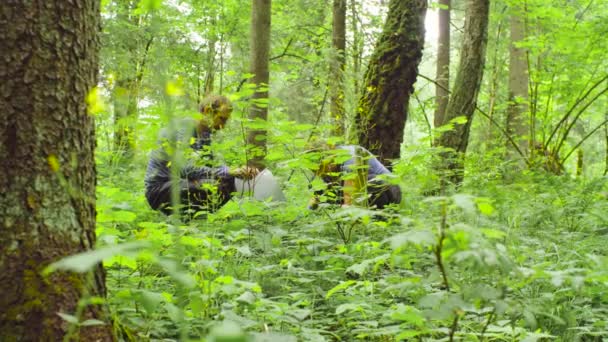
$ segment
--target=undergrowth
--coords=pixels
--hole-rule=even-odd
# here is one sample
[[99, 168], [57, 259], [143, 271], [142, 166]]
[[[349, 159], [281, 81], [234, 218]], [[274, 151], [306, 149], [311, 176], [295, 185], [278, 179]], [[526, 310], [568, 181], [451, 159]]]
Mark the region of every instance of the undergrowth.
[[301, 171], [291, 174], [289, 168], [273, 170], [284, 181], [288, 202], [275, 204], [236, 199], [217, 212], [187, 223], [151, 211], [144, 202], [140, 168], [111, 171], [101, 175], [98, 187], [98, 234], [101, 245], [140, 242], [144, 243], [106, 260], [108, 299], [117, 331], [123, 340], [294, 341], [411, 341], [605, 341], [608, 337], [608, 261], [606, 244], [608, 203], [606, 179], [582, 180], [523, 172], [507, 183], [497, 176], [468, 175], [469, 182], [456, 194], [448, 196], [425, 196], [424, 186], [412, 186], [424, 171], [407, 166], [396, 166], [404, 193], [403, 205], [390, 212], [378, 213], [356, 208], [307, 210], [307, 179]]

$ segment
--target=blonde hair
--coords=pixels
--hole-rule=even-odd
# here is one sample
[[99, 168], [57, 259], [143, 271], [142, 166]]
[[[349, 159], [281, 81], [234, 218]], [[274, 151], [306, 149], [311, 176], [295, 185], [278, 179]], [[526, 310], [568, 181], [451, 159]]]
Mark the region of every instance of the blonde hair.
[[199, 105], [199, 113], [212, 113], [214, 114], [220, 112], [232, 112], [232, 103], [227, 97], [223, 95], [219, 95], [211, 94], [202, 99]]

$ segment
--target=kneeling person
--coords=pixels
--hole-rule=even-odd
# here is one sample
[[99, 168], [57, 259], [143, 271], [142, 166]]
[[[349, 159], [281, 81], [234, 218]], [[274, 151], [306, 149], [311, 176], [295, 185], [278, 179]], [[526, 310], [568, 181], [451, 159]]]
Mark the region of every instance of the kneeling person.
[[392, 184], [378, 176], [392, 174], [369, 150], [357, 145], [341, 145], [332, 149], [326, 145], [311, 152], [319, 153], [321, 158], [315, 171], [315, 175], [320, 177], [327, 185], [325, 189], [316, 191], [309, 204], [310, 208], [315, 209], [320, 202], [342, 205], [361, 204], [354, 202], [358, 192], [366, 196], [367, 206], [378, 209], [382, 209], [389, 204], [397, 204], [401, 202], [401, 191], [398, 185]]
[[[168, 215], [172, 213], [172, 187], [177, 187], [179, 191], [179, 212], [186, 217], [192, 217], [195, 212], [200, 211], [212, 212], [220, 208], [230, 199], [231, 193], [235, 192], [235, 177], [248, 179], [256, 176], [257, 169], [245, 167], [232, 170], [224, 165], [214, 166], [212, 162], [213, 156], [209, 149], [213, 132], [223, 128], [231, 114], [232, 108], [228, 99], [223, 96], [212, 95], [204, 99], [200, 107], [202, 116], [200, 120], [186, 119], [177, 122], [173, 133], [162, 130], [161, 135], [160, 148], [152, 152], [148, 165], [145, 178], [146, 198], [151, 207]], [[181, 165], [173, 165], [171, 156], [178, 151], [183, 152], [185, 159]], [[178, 177], [172, 178], [172, 169], [177, 168]]]

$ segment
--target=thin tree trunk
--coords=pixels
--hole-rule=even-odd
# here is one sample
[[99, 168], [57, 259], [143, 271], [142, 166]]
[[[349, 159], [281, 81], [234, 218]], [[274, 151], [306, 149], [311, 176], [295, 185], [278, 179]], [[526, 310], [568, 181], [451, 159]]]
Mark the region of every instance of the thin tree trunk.
[[[0, 22], [7, 23], [0, 31], [3, 59], [0, 65], [0, 134], [3, 141], [0, 148], [0, 281], [0, 341], [61, 341], [71, 328], [57, 313], [74, 314], [85, 291], [94, 296], [105, 296], [104, 274], [101, 265], [94, 273], [94, 284], [88, 283], [86, 274], [53, 273], [50, 277], [40, 273], [52, 262], [72, 254], [92, 249], [95, 243], [95, 168], [94, 155], [95, 141], [93, 116], [87, 114], [85, 98], [97, 81], [100, 16], [99, 0], [82, 0], [72, 3], [61, 1], [25, 1], [6, 0], [0, 7]], [[113, 341], [112, 326], [107, 324], [79, 328], [67, 339], [85, 341]], [[90, 305], [84, 311], [80, 321], [93, 318], [104, 320], [103, 309]]]
[[[353, 86], [352, 99], [359, 99], [361, 94], [360, 83], [361, 65], [363, 49], [363, 34], [360, 29], [358, 24], [359, 22], [359, 15], [357, 9], [358, 0], [351, 0], [350, 3], [352, 40], [352, 48], [351, 52], [352, 58], [352, 74]], [[351, 124], [352, 120], [352, 115], [348, 115], [346, 110], [345, 115], [347, 115], [347, 119], [345, 121], [345, 131], [345, 141], [349, 143], [356, 143], [357, 134], [355, 125]]]
[[357, 24], [358, 20], [358, 15], [356, 6], [357, 4], [357, 0], [351, 0], [352, 31], [353, 39], [353, 50], [352, 55], [353, 61], [353, 70], [354, 78], [353, 82], [355, 94], [356, 98], [358, 98], [360, 88], [359, 85], [359, 76], [361, 69], [361, 63], [363, 46], [363, 42], [362, 35]]
[[[525, 23], [524, 21], [525, 11], [518, 8], [512, 8], [510, 18], [509, 79], [509, 93], [508, 91], [509, 105], [507, 111], [507, 120], [506, 125], [508, 132], [518, 144], [520, 151], [524, 152], [528, 150], [528, 142], [526, 137], [530, 135], [529, 125], [529, 121], [526, 115], [528, 112], [528, 65], [525, 49], [516, 46], [525, 39]], [[507, 146], [507, 157], [510, 161], [518, 159], [520, 168], [525, 167], [525, 162], [513, 148], [509, 143]]]
[[[117, 70], [114, 70], [117, 78], [113, 91], [114, 118], [114, 135], [113, 148], [119, 161], [127, 160], [132, 156], [135, 149], [135, 129], [138, 116], [138, 110], [139, 92], [144, 71], [148, 52], [153, 39], [151, 38], [145, 42], [142, 39], [138, 30], [142, 28], [142, 18], [133, 14], [135, 4], [130, 2], [122, 2], [118, 4], [117, 22], [125, 22], [123, 29], [127, 29], [134, 38], [129, 40], [124, 43], [126, 51], [123, 51], [128, 58], [128, 66], [123, 66], [119, 65]], [[141, 58], [138, 56], [141, 50]]]
[[343, 84], [345, 65], [346, 6], [346, 0], [334, 0], [333, 5], [332, 56], [330, 63], [330, 78], [329, 82], [330, 92], [330, 115], [333, 125], [333, 134], [337, 136], [344, 136], [344, 86]]
[[407, 116], [409, 99], [414, 89], [413, 85], [416, 79], [424, 41], [424, 22], [427, 6], [427, 0], [391, 0], [385, 26], [369, 63], [365, 78], [363, 92], [357, 109], [356, 120], [358, 131], [359, 143], [377, 155], [386, 165], [390, 165], [390, 160], [399, 158], [401, 145], [404, 133], [404, 127]]
[[[253, 0], [252, 13], [251, 36], [250, 40], [251, 48], [251, 73], [254, 75], [252, 81], [257, 87], [255, 92], [252, 97], [252, 101], [249, 118], [253, 120], [267, 120], [268, 110], [269, 63], [270, 41], [271, 15], [271, 0]], [[267, 144], [267, 131], [264, 129], [255, 129], [249, 131], [247, 141], [250, 147], [252, 147], [249, 163], [254, 166], [261, 167], [265, 166], [263, 160], [266, 154]]]
[[449, 90], [450, 62], [450, 0], [440, 0], [438, 4], [447, 8], [439, 8], [438, 29], [438, 49], [437, 53], [436, 86], [436, 107], [434, 115], [434, 126], [439, 127], [445, 124], [445, 113], [449, 98], [448, 88]]
[[[214, 87], [216, 68], [215, 62], [217, 53], [216, 50], [217, 40], [217, 35], [213, 32], [207, 40], [208, 46], [206, 60], [206, 65], [205, 69], [206, 71], [206, 75], [204, 83], [204, 96], [213, 93]], [[210, 21], [210, 26], [214, 26], [217, 24], [213, 17]]]
[[480, 88], [484, 70], [489, 10], [489, 0], [468, 0], [467, 5], [463, 40], [459, 65], [454, 85], [446, 111], [446, 123], [462, 116], [467, 119], [465, 123], [455, 123], [454, 129], [446, 132], [438, 139], [437, 144], [450, 150], [442, 154], [443, 164], [439, 167], [443, 173], [442, 179], [459, 185], [462, 181], [464, 176], [464, 158], [468, 145], [469, 135], [478, 94]]
[[[604, 130], [605, 150], [605, 167], [603, 175], [605, 175], [604, 176], [608, 174], [608, 123], [604, 124]], [[605, 115], [605, 121], [608, 121], [608, 111]]]
[[[496, 35], [494, 39], [495, 44], [492, 61], [492, 68], [490, 84], [489, 88], [488, 115], [489, 120], [485, 140], [487, 149], [491, 149], [496, 146], [493, 140], [493, 131], [492, 122], [494, 118], [496, 104], [499, 91], [499, 86], [502, 82], [499, 74], [503, 68], [502, 61], [499, 61], [499, 56], [502, 55], [500, 43], [502, 40], [502, 36], [503, 20], [499, 20], [496, 31]], [[506, 6], [502, 9], [501, 13], [506, 10]]]

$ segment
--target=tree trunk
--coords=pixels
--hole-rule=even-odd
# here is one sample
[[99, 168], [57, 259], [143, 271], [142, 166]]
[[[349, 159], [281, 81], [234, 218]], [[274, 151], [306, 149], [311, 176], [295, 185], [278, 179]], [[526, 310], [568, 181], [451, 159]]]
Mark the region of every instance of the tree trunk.
[[[251, 39], [250, 37], [251, 59], [251, 73], [254, 75], [252, 81], [256, 86], [256, 90], [252, 97], [252, 101], [249, 116], [250, 120], [267, 120], [268, 110], [269, 63], [270, 41], [271, 13], [271, 0], [254, 0], [252, 10]], [[263, 160], [266, 154], [267, 144], [267, 133], [265, 129], [254, 129], [249, 131], [247, 141], [248, 145], [252, 147], [249, 163], [254, 166], [261, 167], [265, 166]]]
[[387, 166], [390, 160], [399, 158], [409, 100], [416, 79], [424, 41], [424, 22], [427, 6], [427, 0], [391, 0], [385, 26], [369, 63], [365, 78], [363, 92], [357, 109], [356, 120], [358, 131], [359, 143], [377, 155]]
[[330, 78], [329, 82], [330, 90], [330, 115], [333, 125], [333, 134], [337, 136], [344, 136], [344, 91], [343, 84], [345, 65], [345, 52], [346, 0], [334, 0], [333, 5], [332, 57], [330, 63]]
[[120, 161], [129, 160], [133, 156], [136, 145], [136, 135], [135, 131], [138, 115], [139, 95], [148, 57], [148, 53], [154, 37], [149, 34], [145, 26], [145, 20], [139, 15], [134, 14], [136, 3], [128, 1], [117, 3], [116, 19], [112, 26], [109, 22], [105, 35], [108, 40], [104, 42], [113, 48], [114, 56], [118, 59], [111, 64], [104, 67], [117, 76], [113, 91], [114, 119], [114, 137], [113, 148]]
[[485, 60], [485, 51], [487, 40], [487, 36], [489, 5], [489, 0], [468, 0], [467, 5], [463, 40], [459, 65], [455, 81], [446, 112], [445, 122], [449, 122], [458, 117], [465, 116], [466, 123], [455, 123], [453, 129], [444, 133], [437, 141], [437, 145], [450, 149], [451, 150], [442, 154], [443, 162], [439, 169], [448, 173], [441, 178], [456, 184], [461, 184], [464, 174], [464, 155], [467, 149], [469, 134], [478, 95], [483, 75]]
[[[608, 123], [604, 125], [604, 132], [605, 150], [604, 152], [605, 156], [604, 155], [605, 162], [605, 166], [603, 174], [605, 177], [608, 173]], [[608, 112], [607, 112], [604, 117], [605, 117], [605, 120], [608, 120]]]
[[119, 78], [116, 82], [113, 93], [114, 113], [114, 151], [122, 157], [127, 158], [131, 156], [134, 150], [135, 146], [134, 128], [137, 115], [137, 105], [139, 94], [139, 83], [134, 79]]
[[[105, 296], [104, 274], [101, 265], [94, 274], [95, 284], [87, 284], [87, 274], [54, 273], [50, 276], [42, 276], [41, 271], [52, 262], [72, 254], [92, 249], [95, 243], [95, 205], [94, 120], [87, 112], [85, 99], [97, 81], [100, 17], [98, 0], [64, 1], [27, 1], [5, 0], [0, 7], [0, 22], [5, 23], [0, 31], [3, 60], [0, 66], [0, 165], [0, 287], [0, 341], [61, 341], [71, 327], [57, 313], [74, 314], [84, 291], [97, 296]], [[69, 340], [94, 341], [113, 341], [111, 324], [79, 328]], [[84, 311], [81, 320], [93, 318], [104, 320], [101, 308], [89, 305]]]
[[360, 88], [359, 85], [359, 76], [361, 68], [361, 64], [363, 49], [363, 40], [361, 31], [359, 30], [358, 19], [357, 4], [357, 0], [351, 0], [352, 32], [353, 39], [352, 42], [353, 76], [353, 85], [355, 93], [356, 98], [358, 98]]
[[438, 40], [437, 63], [436, 76], [436, 107], [434, 115], [434, 126], [439, 127], [445, 124], [445, 113], [449, 98], [449, 83], [450, 51], [450, 0], [440, 0], [439, 4], [447, 8], [439, 8], [438, 27], [439, 31]]
[[[513, 7], [510, 19], [509, 77], [509, 90], [508, 94], [509, 104], [507, 111], [507, 119], [506, 126], [508, 132], [518, 144], [520, 150], [525, 154], [528, 149], [528, 143], [526, 138], [529, 134], [529, 127], [526, 115], [528, 111], [528, 65], [525, 49], [515, 46], [525, 39], [524, 11]], [[511, 144], [507, 144], [507, 158], [510, 160], [519, 160], [521, 168], [525, 167], [525, 161], [517, 152]]]
[[[216, 48], [218, 40], [217, 34], [214, 32], [210, 32], [210, 34], [207, 38], [208, 48], [207, 46], [206, 67], [206, 75], [204, 83], [204, 96], [214, 93], [214, 88], [216, 69], [216, 59], [217, 53]], [[209, 24], [213, 27], [217, 26], [217, 21], [212, 17]]]

